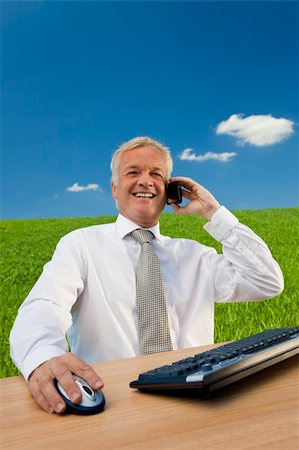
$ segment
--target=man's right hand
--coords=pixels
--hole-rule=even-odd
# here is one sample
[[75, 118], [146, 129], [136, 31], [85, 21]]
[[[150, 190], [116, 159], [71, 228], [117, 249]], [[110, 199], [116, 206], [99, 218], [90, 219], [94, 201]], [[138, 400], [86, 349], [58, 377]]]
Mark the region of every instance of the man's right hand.
[[32, 395], [41, 408], [46, 411], [52, 413], [54, 412], [61, 413], [65, 410], [66, 404], [56, 390], [53, 380], [57, 379], [73, 402], [78, 403], [81, 401], [82, 395], [77, 385], [74, 381], [72, 374], [75, 374], [87, 381], [94, 390], [102, 389], [103, 383], [101, 379], [96, 373], [93, 368], [72, 353], [66, 353], [66, 354], [56, 357], [50, 359], [35, 369], [30, 375], [28, 383], [29, 389]]

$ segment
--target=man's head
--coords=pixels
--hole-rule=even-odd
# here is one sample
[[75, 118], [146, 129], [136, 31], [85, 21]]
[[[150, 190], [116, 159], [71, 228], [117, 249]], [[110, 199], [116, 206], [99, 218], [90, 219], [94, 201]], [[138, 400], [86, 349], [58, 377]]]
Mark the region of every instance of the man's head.
[[111, 164], [112, 178], [111, 182], [112, 188], [112, 195], [116, 199], [120, 213], [137, 224], [143, 227], [149, 227], [154, 225], [158, 222], [159, 216], [165, 205], [166, 198], [165, 191], [165, 186], [170, 176], [173, 164], [169, 150], [153, 139], [146, 137], [137, 137], [123, 144], [117, 149], [112, 158]]
[[144, 147], [149, 146], [156, 147], [161, 153], [165, 160], [168, 173], [166, 178], [169, 179], [173, 168], [173, 163], [171, 155], [169, 149], [156, 140], [146, 136], [140, 136], [142, 137], [137, 137], [125, 142], [116, 150], [112, 156], [111, 162], [110, 166], [112, 175], [112, 181], [117, 182], [118, 171], [118, 167], [121, 154], [127, 150], [131, 150], [137, 147]]

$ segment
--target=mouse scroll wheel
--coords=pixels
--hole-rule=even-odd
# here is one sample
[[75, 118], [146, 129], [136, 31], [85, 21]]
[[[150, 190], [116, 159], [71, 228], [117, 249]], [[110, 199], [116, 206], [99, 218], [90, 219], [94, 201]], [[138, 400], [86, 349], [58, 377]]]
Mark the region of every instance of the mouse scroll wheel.
[[88, 386], [84, 385], [82, 385], [82, 387], [85, 391], [86, 393], [92, 396], [93, 394], [94, 396], [94, 393]]

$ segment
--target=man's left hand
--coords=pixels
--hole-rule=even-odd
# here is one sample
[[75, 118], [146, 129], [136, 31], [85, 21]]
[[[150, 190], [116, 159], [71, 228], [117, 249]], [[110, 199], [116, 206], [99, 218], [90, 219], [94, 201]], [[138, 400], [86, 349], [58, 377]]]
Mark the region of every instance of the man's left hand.
[[173, 207], [175, 214], [187, 214], [198, 215], [210, 220], [215, 212], [219, 209], [221, 205], [219, 203], [211, 193], [205, 188], [190, 178], [182, 177], [171, 177], [169, 181], [177, 181], [181, 183], [182, 189], [182, 196], [190, 201], [184, 206], [174, 204], [170, 205]]

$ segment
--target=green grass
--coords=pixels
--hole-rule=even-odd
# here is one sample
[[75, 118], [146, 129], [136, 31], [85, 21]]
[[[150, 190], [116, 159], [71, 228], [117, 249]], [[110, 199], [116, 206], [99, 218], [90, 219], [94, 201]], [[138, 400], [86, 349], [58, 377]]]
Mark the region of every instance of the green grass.
[[[240, 211], [234, 212], [242, 223], [246, 224], [265, 240], [282, 269], [285, 277], [285, 291], [277, 297], [268, 301], [253, 303], [219, 304], [215, 305], [215, 342], [220, 342], [237, 339], [272, 327], [293, 326], [299, 324], [299, 272], [298, 268], [299, 254], [299, 208]], [[1, 232], [1, 285], [0, 296], [1, 302], [0, 319], [1, 323], [0, 336], [1, 354], [0, 377], [16, 375], [19, 373], [9, 358], [9, 334], [19, 306], [26, 297], [42, 270], [43, 266], [51, 257], [59, 238], [74, 229], [91, 225], [113, 222], [115, 217], [102, 216], [93, 218], [64, 219], [13, 220], [0, 222]], [[172, 237], [182, 237], [195, 239], [207, 245], [215, 247], [221, 253], [221, 245], [211, 238], [203, 229], [204, 219], [191, 216], [176, 216], [171, 213], [164, 213], [161, 217], [161, 232]]]

